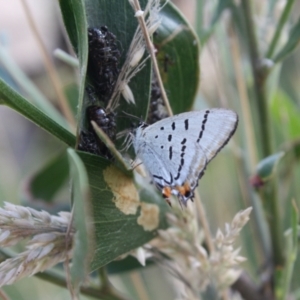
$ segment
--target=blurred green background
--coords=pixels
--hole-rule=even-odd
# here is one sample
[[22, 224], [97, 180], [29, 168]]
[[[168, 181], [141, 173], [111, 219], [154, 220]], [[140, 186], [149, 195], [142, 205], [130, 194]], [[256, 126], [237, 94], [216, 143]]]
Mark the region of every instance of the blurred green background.
[[[241, 21], [241, 10], [231, 10], [230, 1], [224, 1], [224, 7], [217, 1], [178, 0], [174, 2], [193, 26], [199, 37], [201, 46], [200, 65], [200, 87], [194, 105], [195, 111], [207, 107], [223, 107], [230, 108], [238, 112], [240, 119], [238, 130], [229, 145], [211, 162], [199, 184], [199, 191], [205, 206], [213, 235], [219, 228], [223, 229], [225, 222], [230, 222], [238, 211], [252, 205], [255, 197], [260, 210], [266, 203], [260, 202], [250, 179], [255, 174], [256, 166], [264, 156], [261, 143], [261, 122], [259, 118], [259, 109], [256, 105], [249, 49]], [[300, 148], [300, 52], [299, 46], [275, 66], [266, 83], [267, 108], [271, 133], [272, 152], [286, 151], [285, 156], [280, 161], [273, 180], [278, 200], [282, 232], [291, 227], [291, 201], [295, 200], [298, 207], [300, 199], [300, 167], [299, 162]], [[28, 189], [28, 182], [38, 171], [66, 148], [63, 144], [12, 110], [4, 106], [0, 106], [0, 201], [27, 205], [53, 212], [69, 209], [69, 187], [67, 179], [52, 203], [42, 202], [32, 196]], [[49, 81], [39, 46], [29, 25], [21, 1], [0, 2], [0, 76], [26, 97], [26, 91], [19, 86], [8, 70], [6, 55], [28, 75], [43, 95], [59, 109], [54, 91]], [[172, 290], [172, 280], [168, 274], [160, 268], [152, 265], [146, 268], [109, 276], [115, 287], [126, 294], [131, 299], [174, 299], [175, 295]], [[56, 47], [71, 52], [57, 3], [49, 0], [33, 1], [26, 0], [51, 58]], [[267, 53], [284, 7], [284, 1], [271, 1], [251, 1], [255, 29], [260, 53]], [[252, 213], [250, 223], [243, 229], [239, 242], [242, 248], [241, 254], [249, 259], [242, 265], [255, 281], [259, 282], [259, 273], [266, 263], [262, 245], [258, 241], [261, 234], [256, 219]], [[67, 299], [69, 294], [66, 290], [36, 278], [27, 278], [12, 286], [4, 287], [4, 291], [13, 299]], [[77, 105], [75, 100], [78, 93], [76, 70], [57, 59], [53, 58], [60, 79], [60, 83], [75, 113]], [[289, 38], [291, 28], [299, 20], [300, 2], [296, 1], [288, 19], [281, 31], [275, 53], [280, 53]], [[300, 276], [296, 270], [293, 277], [292, 290], [300, 295]], [[268, 70], [273, 62], [267, 59], [262, 62]], [[295, 269], [300, 265], [298, 259]], [[82, 296], [82, 300], [90, 298]], [[251, 120], [247, 119], [250, 114]]]

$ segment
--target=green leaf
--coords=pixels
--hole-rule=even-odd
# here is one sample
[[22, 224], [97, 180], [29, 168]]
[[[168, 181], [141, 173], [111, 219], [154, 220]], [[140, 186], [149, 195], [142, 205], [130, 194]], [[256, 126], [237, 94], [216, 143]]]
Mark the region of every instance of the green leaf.
[[[100, 28], [102, 26], [107, 26], [109, 31], [113, 33], [116, 37], [117, 43], [121, 51], [121, 57], [119, 66], [120, 70], [124, 62], [131, 42], [138, 25], [138, 21], [134, 16], [134, 12], [128, 0], [112, 0], [108, 1], [104, 0], [100, 0], [96, 1], [92, 0], [85, 0], [88, 26]], [[120, 104], [116, 111], [118, 112], [126, 111], [133, 115], [140, 117], [145, 118], [147, 112], [149, 99], [150, 99], [151, 71], [151, 65], [149, 59], [145, 67], [130, 81], [129, 85], [135, 97], [136, 105], [128, 104], [121, 96]], [[130, 121], [126, 118], [117, 118], [117, 132], [130, 127]], [[87, 98], [87, 103], [83, 104], [80, 116], [80, 129], [84, 128], [84, 112], [85, 108], [89, 103]], [[147, 2], [146, 0], [140, 1], [142, 8], [144, 8]]]
[[276, 287], [275, 289], [276, 299], [282, 300], [287, 299], [289, 291], [291, 284], [294, 267], [297, 256], [298, 250], [298, 244], [299, 224], [298, 226], [299, 220], [299, 211], [296, 205], [295, 200], [292, 203], [292, 212], [290, 220], [291, 220], [291, 228], [286, 231], [284, 235], [285, 237], [285, 247], [286, 253], [284, 269], [280, 270], [276, 275]]
[[[95, 254], [92, 266], [93, 270], [105, 265], [121, 255], [126, 253], [144, 244], [155, 237], [157, 233], [157, 229], [166, 228], [165, 213], [169, 208], [163, 199], [155, 194], [145, 190], [139, 194], [136, 189], [132, 177], [126, 174], [106, 160], [97, 156], [77, 151], [85, 165], [88, 174], [90, 187], [91, 191], [96, 240], [95, 245]], [[146, 228], [146, 231], [143, 226], [138, 224], [138, 220], [147, 221], [141, 215], [141, 211], [146, 209], [145, 202], [152, 204], [151, 208], [154, 211], [148, 215], [152, 217], [149, 223], [154, 228]]]
[[88, 55], [88, 45], [87, 26], [88, 28], [86, 17], [85, 3], [84, 0], [64, 0], [59, 2], [65, 26], [72, 44], [78, 57], [80, 66], [79, 68], [80, 80], [79, 84], [78, 105], [78, 114], [79, 118], [78, 122], [78, 127], [77, 131], [80, 131], [82, 120], [82, 115], [86, 114], [83, 108], [83, 103], [85, 88], [86, 73], [87, 69]]
[[75, 147], [75, 137], [68, 131], [62, 127], [29, 102], [19, 94], [11, 88], [0, 78], [0, 103], [2, 103], [13, 109], [34, 123], [62, 141], [71, 147]]
[[275, 63], [277, 63], [285, 58], [296, 48], [299, 43], [300, 39], [300, 17], [297, 22], [292, 28], [290, 32], [289, 37], [286, 43], [275, 57], [274, 60]]
[[53, 158], [30, 178], [26, 186], [26, 195], [31, 198], [27, 200], [36, 200], [48, 202], [52, 202], [54, 197], [60, 189], [65, 182], [68, 177], [69, 173], [68, 166], [68, 159], [65, 151], [59, 155]]
[[281, 159], [285, 154], [284, 152], [281, 152], [274, 154], [265, 158], [259, 162], [256, 169], [256, 173], [263, 182], [265, 182], [271, 178], [274, 174], [276, 172], [276, 168], [278, 164]]
[[190, 110], [194, 102], [198, 88], [200, 71], [199, 58], [200, 55], [199, 42], [196, 34], [190, 25], [174, 5], [169, 3], [163, 7], [160, 13], [161, 20], [161, 24], [154, 37], [154, 43], [158, 51], [157, 56], [158, 63], [164, 86], [167, 92], [171, 107], [172, 107], [174, 114]]
[[85, 280], [90, 271], [89, 267], [90, 265], [93, 253], [94, 229], [92, 221], [90, 202], [90, 192], [87, 173], [84, 165], [77, 153], [72, 149], [68, 149], [68, 155], [70, 167], [70, 172], [72, 180], [72, 194], [74, 217], [74, 223], [76, 230], [71, 271], [71, 277], [76, 289], [78, 289], [83, 280]]

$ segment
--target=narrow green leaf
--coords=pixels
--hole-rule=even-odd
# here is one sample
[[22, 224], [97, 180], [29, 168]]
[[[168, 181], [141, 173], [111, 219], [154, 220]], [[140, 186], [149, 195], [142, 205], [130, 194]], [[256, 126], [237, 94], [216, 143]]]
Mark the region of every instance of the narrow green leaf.
[[87, 173], [84, 165], [77, 153], [72, 149], [68, 149], [68, 155], [70, 167], [70, 172], [72, 180], [72, 194], [74, 218], [74, 224], [76, 229], [75, 242], [73, 253], [71, 272], [72, 281], [76, 288], [78, 288], [84, 279], [85, 280], [90, 271], [89, 267], [92, 259], [93, 251], [94, 231], [90, 209], [90, 192]]
[[[78, 38], [79, 31], [78, 27], [77, 22], [80, 22], [81, 17], [79, 16], [81, 15], [80, 8], [81, 7], [83, 2], [81, 0], [77, 1], [69, 0], [60, 0], [59, 2], [60, 8], [66, 29], [67, 30], [70, 41], [73, 46], [76, 53], [79, 54], [78, 45], [79, 36]], [[78, 21], [77, 17], [79, 17]]]
[[[90, 187], [92, 196], [92, 202], [94, 218], [96, 240], [95, 245], [95, 254], [92, 266], [93, 270], [103, 266], [110, 262], [119, 256], [128, 252], [144, 244], [155, 237], [157, 233], [157, 229], [166, 228], [165, 213], [169, 208], [163, 199], [156, 194], [145, 191], [139, 195], [137, 191], [132, 178], [106, 160], [100, 157], [82, 152], [78, 153], [85, 165], [88, 174]], [[138, 224], [141, 220], [146, 221], [141, 215], [141, 211], [147, 208], [143, 202], [150, 202], [150, 218], [149, 223], [153, 228], [147, 228], [150, 230], [145, 230], [143, 226]]]
[[86, 18], [85, 1], [83, 0], [64, 0], [60, 2], [60, 6], [65, 25], [71, 42], [77, 54], [79, 61], [79, 68], [80, 80], [79, 84], [78, 105], [78, 111], [79, 121], [77, 131], [80, 132], [82, 117], [85, 113], [83, 109], [83, 103], [85, 88], [86, 73], [87, 69], [88, 55], [88, 41], [87, 30], [88, 26]]
[[157, 58], [164, 86], [167, 92], [171, 107], [172, 107], [174, 114], [189, 110], [192, 108], [198, 88], [200, 72], [199, 58], [200, 54], [200, 48], [197, 36], [191, 26], [174, 5], [169, 3], [163, 7], [160, 13], [161, 20], [161, 24], [154, 37], [154, 43], [157, 50]]
[[19, 87], [27, 94], [27, 98], [52, 119], [63, 127], [67, 129], [68, 127], [67, 121], [63, 117], [52, 104], [38, 89], [13, 59], [10, 54], [5, 47], [0, 45], [0, 59], [1, 63], [9, 73]]
[[34, 201], [38, 200], [39, 201], [52, 202], [54, 197], [60, 189], [65, 182], [68, 177], [69, 173], [68, 166], [68, 159], [65, 151], [57, 156], [53, 158], [32, 176], [28, 180], [25, 188], [26, 192], [25, 194], [28, 199], [26, 200]]
[[285, 154], [284, 152], [280, 152], [275, 154], [274, 154], [265, 158], [259, 162], [256, 169], [256, 173], [263, 182], [264, 180], [264, 182], [271, 178], [274, 174], [276, 170], [276, 168], [278, 164], [281, 159]]
[[292, 28], [290, 32], [289, 37], [286, 43], [275, 57], [274, 60], [275, 63], [277, 63], [285, 58], [296, 48], [299, 43], [300, 39], [300, 17], [297, 22]]
[[29, 102], [19, 94], [11, 88], [0, 78], [0, 102], [8, 106], [16, 111], [34, 123], [62, 141], [71, 147], [75, 147], [75, 137], [68, 131], [62, 127]]
[[291, 12], [292, 12], [293, 5], [295, 1], [296, 0], [289, 0], [285, 2], [285, 6], [283, 10], [282, 11], [281, 16], [276, 26], [276, 30], [275, 31], [272, 39], [270, 45], [269, 43], [269, 48], [266, 55], [267, 58], [272, 59], [278, 43], [280, 36], [282, 33], [284, 26], [288, 20]]

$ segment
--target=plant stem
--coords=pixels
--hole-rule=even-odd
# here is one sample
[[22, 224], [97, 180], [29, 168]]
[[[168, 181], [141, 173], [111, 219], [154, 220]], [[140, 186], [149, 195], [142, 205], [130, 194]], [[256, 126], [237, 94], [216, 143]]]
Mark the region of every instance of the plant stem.
[[271, 153], [271, 145], [269, 125], [269, 120], [267, 110], [267, 101], [265, 93], [265, 83], [267, 74], [261, 64], [261, 59], [259, 55], [257, 41], [254, 30], [255, 26], [252, 19], [252, 14], [250, 5], [249, 0], [242, 0], [242, 6], [246, 25], [246, 29], [248, 37], [248, 45], [249, 47], [251, 64], [254, 83], [254, 87], [256, 95], [255, 99], [259, 122], [261, 134], [261, 139], [262, 151], [261, 156], [264, 157]]
[[[173, 114], [167, 95], [165, 91], [161, 77], [159, 70], [158, 64], [156, 58], [155, 52], [155, 48], [150, 38], [144, 18], [144, 14], [142, 14], [138, 16], [137, 17], [144, 36], [146, 45], [152, 61], [154, 72], [156, 76], [159, 87], [161, 92], [161, 96], [164, 102], [167, 111], [169, 116], [172, 116]], [[138, 0], [133, 0], [135, 11], [136, 13], [141, 10], [140, 4]]]
[[[262, 64], [262, 61], [259, 55], [257, 41], [254, 30], [255, 27], [253, 23], [252, 16], [251, 5], [249, 0], [243, 0], [241, 3], [242, 9], [244, 16], [248, 41], [248, 45], [250, 53], [250, 58], [254, 83], [255, 96], [256, 106], [255, 106], [258, 116], [258, 125], [260, 129], [260, 135], [258, 140], [261, 147], [261, 157], [267, 157], [272, 153], [270, 129], [269, 124], [269, 118], [267, 108], [267, 99], [265, 91], [265, 87], [266, 79], [268, 74]], [[274, 184], [272, 184], [265, 188], [263, 195], [264, 202], [268, 204], [264, 206], [267, 208], [266, 215], [269, 216], [268, 221], [272, 241], [273, 257], [273, 262], [276, 267], [283, 263], [283, 251], [281, 242], [282, 238], [281, 225], [279, 213], [279, 205], [277, 195]]]
[[241, 107], [242, 117], [244, 121], [246, 143], [249, 155], [248, 163], [246, 166], [246, 161], [238, 155], [234, 156], [236, 161], [239, 183], [244, 201], [244, 205], [248, 206], [250, 202], [253, 207], [253, 209], [255, 220], [255, 230], [257, 230], [259, 239], [259, 246], [264, 256], [269, 258], [270, 254], [271, 246], [266, 223], [262, 210], [262, 205], [259, 203], [260, 199], [255, 195], [247, 182], [248, 181], [249, 171], [251, 175], [255, 170], [258, 160], [258, 154], [255, 140], [254, 123], [252, 119], [249, 97], [247, 90], [247, 86], [242, 71], [242, 59], [237, 36], [234, 28], [232, 25], [229, 29], [232, 58], [237, 88], [238, 90]]
[[[121, 295], [120, 295], [110, 287], [109, 289], [99, 289], [101, 290], [90, 287], [81, 286], [80, 289], [81, 294], [91, 296], [97, 298], [95, 299], [108, 300], [127, 300], [127, 298], [126, 298]], [[37, 273], [35, 276], [39, 278], [47, 281], [62, 287], [67, 287], [67, 283], [65, 278], [66, 277], [61, 274], [52, 270], [48, 270], [42, 273]]]

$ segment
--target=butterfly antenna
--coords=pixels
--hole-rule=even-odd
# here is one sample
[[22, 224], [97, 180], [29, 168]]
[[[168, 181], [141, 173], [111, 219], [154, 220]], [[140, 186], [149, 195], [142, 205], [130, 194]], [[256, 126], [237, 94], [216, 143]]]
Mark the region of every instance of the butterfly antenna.
[[122, 111], [123, 114], [130, 118], [132, 118], [138, 120], [140, 122], [142, 122], [142, 117], [140, 118], [136, 116], [131, 114], [124, 111]]

